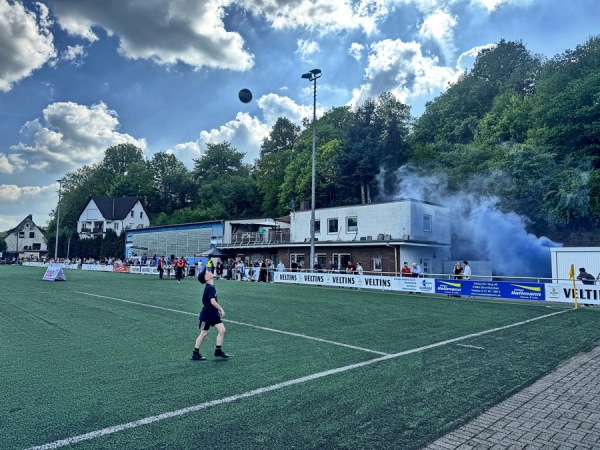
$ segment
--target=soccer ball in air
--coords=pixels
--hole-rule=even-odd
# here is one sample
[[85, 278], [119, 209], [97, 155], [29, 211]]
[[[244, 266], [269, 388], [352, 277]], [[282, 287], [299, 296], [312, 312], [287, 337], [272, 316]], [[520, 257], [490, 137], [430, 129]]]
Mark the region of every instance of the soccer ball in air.
[[238, 96], [241, 102], [246, 103], [250, 103], [252, 99], [252, 93], [249, 89], [245, 88], [244, 88], [239, 91]]

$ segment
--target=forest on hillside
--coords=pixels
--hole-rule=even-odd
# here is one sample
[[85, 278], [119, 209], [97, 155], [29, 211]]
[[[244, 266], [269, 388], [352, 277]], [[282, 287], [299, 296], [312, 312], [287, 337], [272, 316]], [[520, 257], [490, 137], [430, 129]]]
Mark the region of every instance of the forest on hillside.
[[[522, 42], [503, 41], [479, 54], [472, 69], [431, 102], [419, 118], [412, 117], [409, 107], [388, 92], [354, 107], [334, 107], [316, 121], [316, 208], [380, 201], [401, 197], [432, 201], [450, 194], [464, 193], [477, 203], [478, 198], [502, 212], [521, 216], [529, 232], [550, 237], [568, 245], [593, 245], [600, 215], [600, 35], [549, 59], [531, 53]], [[108, 148], [102, 162], [65, 174], [60, 205], [59, 238], [74, 238], [79, 213], [90, 195], [138, 195], [144, 200], [153, 226], [224, 219], [287, 215], [292, 205], [311, 198], [312, 122], [306, 118], [301, 128], [285, 117], [279, 118], [262, 144], [259, 157], [251, 165], [244, 162], [245, 152], [227, 142], [207, 144], [205, 152], [190, 170], [172, 154], [161, 152], [146, 160], [141, 149], [126, 143]], [[48, 247], [54, 247], [56, 216], [48, 223]], [[416, 188], [424, 179], [428, 189]]]

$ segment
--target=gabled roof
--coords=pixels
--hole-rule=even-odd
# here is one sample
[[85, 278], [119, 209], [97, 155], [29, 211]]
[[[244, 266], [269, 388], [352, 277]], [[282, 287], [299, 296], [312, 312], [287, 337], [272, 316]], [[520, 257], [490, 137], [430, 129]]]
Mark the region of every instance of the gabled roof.
[[104, 196], [90, 196], [90, 197], [82, 209], [80, 215], [87, 207], [91, 201], [94, 201], [102, 216], [106, 220], [122, 220], [126, 218], [135, 205], [140, 199], [134, 196], [113, 198]]
[[45, 230], [41, 228], [34, 223], [32, 218], [32, 214], [29, 214], [26, 218], [21, 221], [17, 226], [11, 229], [6, 232], [7, 236], [17, 231], [18, 230], [22, 230], [23, 226], [26, 222], [30, 222], [33, 226], [37, 228], [45, 235]]

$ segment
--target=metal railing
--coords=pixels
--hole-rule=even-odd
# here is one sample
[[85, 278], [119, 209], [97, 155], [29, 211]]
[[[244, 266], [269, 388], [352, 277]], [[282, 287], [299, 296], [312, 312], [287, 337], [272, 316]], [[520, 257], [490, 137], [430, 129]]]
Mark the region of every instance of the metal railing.
[[249, 232], [235, 233], [229, 236], [224, 236], [223, 243], [225, 245], [244, 246], [268, 244], [273, 244], [290, 243], [291, 234], [288, 230], [284, 231], [267, 230], [264, 232]]

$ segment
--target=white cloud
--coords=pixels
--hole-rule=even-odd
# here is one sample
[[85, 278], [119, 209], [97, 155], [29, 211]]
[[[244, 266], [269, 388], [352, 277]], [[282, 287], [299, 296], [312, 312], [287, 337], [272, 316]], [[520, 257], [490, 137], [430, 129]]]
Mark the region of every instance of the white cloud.
[[86, 55], [85, 48], [79, 44], [74, 46], [68, 46], [67, 50], [62, 53], [61, 58], [66, 61], [71, 61], [74, 65], [79, 66], [83, 64], [83, 60]]
[[471, 68], [478, 54], [485, 49], [489, 49], [493, 48], [498, 45], [494, 43], [490, 43], [492, 44], [488, 44], [474, 47], [468, 51], [464, 52], [458, 57], [457, 62], [457, 68], [461, 71], [467, 70]]
[[311, 40], [311, 41], [300, 39], [297, 42], [297, 53], [300, 54], [302, 60], [309, 62], [311, 61], [311, 56], [315, 53], [320, 52], [319, 44], [316, 42]]
[[253, 56], [244, 49], [244, 42], [239, 33], [227, 31], [223, 23], [224, 7], [230, 5], [232, 1], [220, 0], [182, 0], [166, 2], [162, 0], [146, 0], [139, 2], [99, 2], [95, 0], [53, 0], [52, 5], [59, 24], [70, 33], [84, 38], [91, 42], [99, 39], [92, 27], [102, 27], [109, 35], [118, 36], [120, 43], [119, 50], [122, 55], [131, 59], [150, 59], [159, 64], [174, 64], [180, 62], [198, 68], [205, 67], [238, 70], [247, 70], [253, 66]]
[[0, 91], [9, 91], [14, 83], [30, 75], [57, 55], [53, 43], [53, 37], [49, 30], [50, 24], [47, 7], [41, 3], [37, 3], [38, 14], [26, 10], [21, 2], [0, 1], [0, 54], [2, 58], [0, 65]]
[[22, 128], [22, 133], [31, 138], [31, 143], [20, 143], [11, 147], [15, 161], [27, 159], [28, 167], [50, 173], [64, 173], [82, 166], [97, 163], [103, 159], [105, 150], [111, 146], [123, 143], [132, 143], [143, 150], [147, 149], [145, 139], [137, 140], [127, 134], [118, 133], [117, 129], [119, 124], [116, 112], [109, 110], [103, 102], [90, 107], [70, 102], [57, 102], [49, 105], [43, 112], [43, 117], [27, 122]]
[[456, 49], [454, 42], [454, 34], [453, 30], [457, 23], [456, 17], [453, 16], [445, 10], [437, 9], [433, 13], [428, 15], [424, 20], [419, 30], [419, 35], [425, 39], [430, 39], [437, 43], [440, 47], [444, 56], [446, 62], [450, 62]]
[[270, 131], [270, 126], [263, 123], [257, 118], [251, 116], [247, 113], [239, 112], [234, 120], [228, 122], [218, 128], [207, 131], [201, 131], [199, 139], [194, 142], [189, 142], [177, 145], [173, 148], [166, 151], [173, 154], [189, 168], [193, 167], [193, 160], [199, 157], [204, 153], [207, 143], [221, 143], [225, 141], [229, 142], [233, 148], [246, 154], [244, 159], [246, 163], [251, 163], [259, 156], [260, 146], [263, 140]]
[[371, 45], [367, 68], [365, 70], [365, 78], [367, 82], [358, 89], [354, 89], [350, 104], [356, 106], [362, 104], [368, 98], [375, 98], [382, 92], [387, 91], [392, 93], [400, 100], [406, 103], [409, 98], [438, 92], [446, 89], [447, 83], [455, 77], [456, 71], [447, 67], [440, 66], [437, 58], [423, 56], [420, 43], [412, 42], [407, 43], [400, 40], [391, 40], [387, 39]]
[[[244, 112], [238, 112], [235, 119], [226, 123], [218, 128], [206, 131], [201, 131], [199, 140], [180, 144], [166, 151], [173, 154], [189, 168], [193, 167], [193, 160], [199, 157], [204, 153], [207, 143], [219, 143], [226, 141], [239, 151], [246, 153], [245, 162], [252, 163], [258, 158], [262, 142], [267, 137], [278, 118], [285, 117], [294, 123], [301, 125], [303, 119], [312, 117], [313, 111], [312, 105], [299, 105], [288, 97], [270, 94], [258, 98], [257, 103], [264, 116], [264, 122]], [[317, 116], [323, 115], [324, 111], [318, 107]]]
[[[290, 98], [285, 96], [281, 96], [272, 93], [261, 97], [258, 101], [258, 105], [262, 109], [266, 124], [273, 126], [279, 117], [285, 117], [294, 123], [301, 125], [304, 118], [312, 118], [313, 112], [313, 108], [312, 104], [308, 105], [299, 105]], [[310, 89], [305, 98], [312, 98], [313, 94], [310, 84], [306, 89]], [[318, 108], [317, 113], [318, 116], [322, 115], [323, 111]]]
[[8, 158], [5, 154], [1, 153], [0, 154], [0, 173], [5, 173], [9, 174], [13, 173], [15, 169], [13, 165], [9, 162]]
[[0, 230], [7, 230], [12, 228], [24, 219], [28, 214], [32, 214], [32, 218], [37, 225], [43, 227], [49, 220], [49, 212], [56, 206], [58, 199], [58, 183], [54, 183], [48, 186], [20, 186], [4, 184], [0, 186], [0, 210], [2, 213], [0, 216]]
[[[496, 9], [502, 5], [503, 4], [508, 3], [510, 3], [505, 0], [471, 0], [471, 4], [478, 6], [483, 6], [486, 10], [490, 12]], [[522, 3], [524, 1], [522, 0], [518, 0]]]
[[358, 1], [346, 0], [265, 0], [261, 1], [251, 0], [240, 0], [239, 4], [253, 13], [263, 15], [272, 25], [276, 29], [290, 29], [303, 28], [323, 34], [332, 33], [343, 30], [359, 29], [368, 34], [374, 33], [377, 29], [377, 23], [387, 15], [386, 0], [362, 0]]
[[348, 54], [358, 61], [360, 62], [365, 46], [359, 43], [352, 43], [348, 51]]

